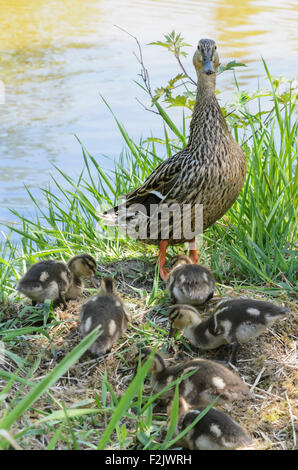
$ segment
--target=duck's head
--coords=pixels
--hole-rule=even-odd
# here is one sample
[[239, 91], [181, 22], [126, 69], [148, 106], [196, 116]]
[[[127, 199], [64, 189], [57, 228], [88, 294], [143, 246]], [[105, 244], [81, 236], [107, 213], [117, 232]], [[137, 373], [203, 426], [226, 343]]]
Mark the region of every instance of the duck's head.
[[177, 330], [183, 329], [188, 326], [195, 326], [201, 323], [201, 320], [198, 311], [193, 307], [189, 305], [179, 304], [175, 304], [170, 309], [169, 316], [170, 328], [169, 337], [173, 336]]
[[74, 257], [68, 262], [68, 266], [71, 272], [75, 275], [80, 278], [90, 278], [91, 281], [94, 287], [99, 287], [99, 282], [96, 276], [96, 263], [95, 259], [91, 256], [87, 254], [82, 254]]
[[[156, 353], [155, 353], [149, 369], [149, 372], [157, 373], [160, 372], [165, 369], [165, 363], [163, 359], [160, 354]], [[141, 365], [143, 365], [152, 353], [152, 350], [148, 348], [143, 348], [142, 350], [137, 353], [133, 361], [136, 367], [138, 366], [139, 360], [141, 361]]]
[[193, 57], [193, 63], [196, 69], [198, 75], [204, 74], [207, 75], [212, 75], [216, 73], [218, 69], [219, 65], [219, 57], [217, 51], [217, 47], [215, 41], [211, 39], [201, 39], [198, 44], [197, 48]]
[[113, 278], [111, 277], [106, 277], [102, 279], [101, 278], [99, 293], [102, 294], [112, 294], [116, 295], [117, 293], [115, 282]]
[[193, 264], [192, 261], [187, 255], [183, 254], [178, 254], [180, 255], [176, 255], [171, 259], [170, 264], [171, 268], [174, 268], [181, 265], [192, 264]]

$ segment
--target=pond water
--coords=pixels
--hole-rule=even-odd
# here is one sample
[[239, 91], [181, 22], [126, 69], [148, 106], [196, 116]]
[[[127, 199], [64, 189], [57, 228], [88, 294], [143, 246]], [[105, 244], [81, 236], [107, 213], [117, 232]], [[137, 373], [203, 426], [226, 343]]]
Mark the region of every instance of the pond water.
[[[192, 55], [197, 42], [202, 36], [216, 39], [222, 64], [234, 59], [249, 65], [238, 70], [239, 84], [248, 89], [258, 88], [258, 77], [265, 76], [260, 56], [265, 58], [272, 74], [294, 78], [297, 73], [297, 37], [298, 3], [293, 0], [208, 0], [87, 0], [35, 0], [31, 2], [23, 0], [0, 0], [0, 80], [5, 89], [5, 101], [0, 99], [0, 219], [14, 220], [7, 207], [15, 208], [25, 214], [32, 210], [32, 203], [25, 190], [24, 184], [36, 195], [40, 194], [38, 188], [48, 184], [54, 164], [72, 176], [78, 175], [83, 167], [81, 149], [75, 134], [103, 166], [109, 167], [109, 161], [102, 155], [118, 156], [124, 144], [110, 113], [100, 98], [100, 93], [106, 98], [115, 113], [132, 137], [148, 136], [151, 129], [156, 136], [162, 132], [160, 118], [144, 110], [136, 101], [136, 96], [148, 105], [148, 101], [134, 82], [140, 69], [133, 53], [137, 48], [134, 39], [115, 26], [123, 28], [138, 38], [142, 46], [145, 64], [149, 70], [153, 89], [163, 84], [179, 70], [174, 59], [165, 49], [147, 45], [150, 41], [162, 40], [164, 34], [174, 30], [181, 33], [186, 42], [193, 45], [183, 63], [193, 77]], [[219, 76], [218, 87], [230, 94], [233, 88], [233, 73], [227, 72]]]

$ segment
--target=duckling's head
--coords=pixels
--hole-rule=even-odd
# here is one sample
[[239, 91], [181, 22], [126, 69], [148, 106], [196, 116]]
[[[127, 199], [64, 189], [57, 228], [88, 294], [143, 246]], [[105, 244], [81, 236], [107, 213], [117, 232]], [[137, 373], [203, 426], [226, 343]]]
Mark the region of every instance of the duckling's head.
[[[160, 354], [156, 353], [155, 354], [151, 364], [148, 372], [157, 373], [158, 373], [165, 369], [165, 363], [163, 359]], [[139, 357], [142, 365], [143, 365], [149, 357], [152, 352], [152, 350], [148, 348], [143, 348], [142, 350], [137, 353], [135, 357], [134, 362], [136, 365], [139, 363]]]
[[115, 282], [113, 278], [111, 277], [106, 277], [102, 279], [101, 278], [99, 293], [102, 294], [112, 294], [116, 295], [117, 293]]
[[169, 316], [170, 328], [169, 337], [173, 336], [177, 330], [183, 329], [189, 326], [195, 326], [201, 323], [201, 320], [198, 312], [195, 307], [189, 305], [179, 304], [175, 304], [170, 309]]
[[72, 273], [79, 278], [83, 278], [85, 277], [90, 279], [94, 287], [99, 287], [99, 282], [96, 276], [96, 263], [95, 259], [91, 256], [87, 254], [82, 254], [74, 257], [69, 260], [68, 265], [69, 268]]
[[192, 261], [187, 255], [183, 254], [178, 254], [180, 255], [176, 255], [171, 259], [170, 264], [173, 269], [181, 265], [193, 264]]
[[197, 48], [193, 57], [193, 63], [196, 69], [198, 76], [203, 74], [208, 76], [216, 73], [218, 69], [219, 65], [219, 57], [217, 51], [217, 47], [215, 41], [211, 39], [201, 39], [198, 44]]

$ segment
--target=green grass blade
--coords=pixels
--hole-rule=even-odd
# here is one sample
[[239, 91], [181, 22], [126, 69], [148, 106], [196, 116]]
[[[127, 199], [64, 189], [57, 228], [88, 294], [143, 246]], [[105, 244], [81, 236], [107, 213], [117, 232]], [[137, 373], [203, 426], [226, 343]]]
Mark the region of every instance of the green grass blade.
[[[40, 383], [36, 384], [34, 388], [16, 405], [14, 409], [1, 419], [0, 424], [0, 429], [10, 430], [9, 429], [21, 415], [44, 393], [73, 365], [99, 336], [98, 327], [87, 336], [56, 366], [54, 370], [49, 373]], [[3, 448], [7, 447], [7, 443], [0, 441], [0, 448]]]

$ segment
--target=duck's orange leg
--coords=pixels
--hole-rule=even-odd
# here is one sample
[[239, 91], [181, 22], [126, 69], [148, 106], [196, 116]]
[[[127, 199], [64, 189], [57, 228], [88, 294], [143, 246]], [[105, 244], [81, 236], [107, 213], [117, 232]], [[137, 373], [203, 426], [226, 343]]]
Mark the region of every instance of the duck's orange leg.
[[158, 259], [160, 276], [162, 280], [166, 281], [169, 274], [169, 270], [168, 269], [163, 266], [165, 266], [166, 258], [166, 252], [168, 245], [168, 240], [162, 240], [160, 243], [160, 251]]
[[196, 243], [196, 237], [189, 242], [189, 256], [194, 264], [197, 264], [199, 259]]

